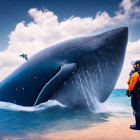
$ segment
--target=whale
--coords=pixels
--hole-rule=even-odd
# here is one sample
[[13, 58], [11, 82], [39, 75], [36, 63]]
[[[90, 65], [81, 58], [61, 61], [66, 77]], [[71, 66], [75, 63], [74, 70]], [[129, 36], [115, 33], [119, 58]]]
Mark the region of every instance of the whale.
[[65, 105], [69, 107], [80, 108], [87, 108], [94, 109], [95, 101], [101, 102], [105, 102], [111, 93], [114, 88], [120, 74], [123, 65], [127, 43], [128, 37], [128, 28], [124, 26], [122, 27], [118, 27], [104, 32], [96, 35], [78, 37], [63, 41], [48, 47], [33, 55], [25, 62], [15, 70], [8, 76], [0, 82], [0, 101], [13, 103], [24, 106], [35, 106], [48, 101], [49, 100], [56, 100]]

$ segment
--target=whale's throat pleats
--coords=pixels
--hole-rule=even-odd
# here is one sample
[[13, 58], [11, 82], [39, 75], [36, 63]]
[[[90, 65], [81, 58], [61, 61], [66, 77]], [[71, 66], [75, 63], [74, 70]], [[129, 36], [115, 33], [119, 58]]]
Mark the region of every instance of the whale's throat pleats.
[[81, 60], [78, 60], [77, 68], [73, 75], [67, 79], [67, 80], [59, 89], [55, 94], [53, 98], [57, 99], [59, 101], [63, 104], [70, 106], [72, 105], [76, 107], [87, 107], [93, 110], [94, 110], [94, 106], [96, 101], [103, 102], [106, 100], [112, 91], [115, 85], [120, 72], [121, 71], [122, 63], [123, 62], [118, 59], [123, 59], [123, 55], [119, 57], [115, 57], [111, 59], [106, 55], [107, 56], [99, 56], [98, 53], [94, 52], [94, 54], [89, 54], [82, 57]]

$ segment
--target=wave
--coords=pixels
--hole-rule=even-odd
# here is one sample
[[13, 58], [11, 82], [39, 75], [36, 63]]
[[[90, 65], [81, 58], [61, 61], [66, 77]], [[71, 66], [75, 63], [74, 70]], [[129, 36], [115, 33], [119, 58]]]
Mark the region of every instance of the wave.
[[[103, 113], [120, 112], [130, 112], [131, 108], [130, 110], [130, 99], [127, 98], [125, 94], [125, 90], [124, 90], [118, 89], [120, 90], [113, 90], [113, 91], [110, 97], [107, 101], [103, 103], [99, 102], [95, 97], [94, 100], [94, 109], [90, 109], [89, 107], [89, 111], [96, 113]], [[0, 109], [10, 110], [17, 111], [23, 111], [30, 112], [43, 110], [48, 109], [51, 107], [57, 106], [62, 107], [68, 107], [64, 105], [56, 100], [50, 100], [44, 103], [42, 103], [36, 106], [31, 107], [27, 107], [19, 105], [13, 103], [5, 102], [0, 102]]]
[[32, 107], [26, 107], [19, 105], [7, 102], [0, 102], [0, 109], [10, 110], [17, 111], [25, 111], [30, 112], [43, 110], [53, 106], [57, 106], [66, 107], [66, 106], [55, 100], [50, 100], [44, 103], [39, 104], [39, 105]]
[[[56, 100], [50, 100], [44, 103], [42, 103], [36, 106], [31, 107], [27, 107], [19, 105], [13, 103], [5, 102], [0, 102], [0, 109], [9, 110], [15, 111], [19, 111], [32, 112], [39, 111], [47, 109], [51, 107], [58, 106], [63, 107], [67, 107]], [[118, 104], [116, 103], [104, 102], [106, 103], [101, 103], [97, 101], [96, 100], [95, 106], [95, 110], [89, 110], [92, 112], [97, 113], [101, 113], [116, 112], [126, 112], [123, 110], [127, 110], [127, 112], [129, 107], [124, 105], [118, 106]]]

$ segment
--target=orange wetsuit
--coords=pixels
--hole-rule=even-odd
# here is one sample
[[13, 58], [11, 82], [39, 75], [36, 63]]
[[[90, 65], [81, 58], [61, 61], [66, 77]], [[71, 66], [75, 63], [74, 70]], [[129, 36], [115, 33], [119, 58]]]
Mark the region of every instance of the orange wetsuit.
[[128, 90], [131, 91], [133, 90], [137, 82], [140, 82], [140, 76], [138, 72], [136, 72], [131, 76], [130, 76], [127, 82], [127, 84], [129, 84]]

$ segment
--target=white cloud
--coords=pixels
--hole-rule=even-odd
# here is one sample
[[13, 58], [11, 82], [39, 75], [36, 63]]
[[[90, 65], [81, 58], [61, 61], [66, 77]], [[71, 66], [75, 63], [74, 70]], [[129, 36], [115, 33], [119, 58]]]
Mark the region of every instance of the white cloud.
[[119, 11], [114, 12], [117, 14], [113, 17], [114, 21], [115, 19], [117, 23], [117, 21], [123, 21], [121, 22], [128, 24], [126, 23], [133, 24], [140, 21], [140, 6], [137, 6], [137, 2], [138, 4], [139, 0], [124, 0], [120, 3], [119, 7]]
[[128, 75], [130, 72], [132, 68], [131, 61], [138, 60], [140, 60], [140, 39], [136, 40], [138, 41], [132, 42], [128, 42], [126, 53], [124, 64], [121, 74], [118, 81], [116, 85], [116, 88], [127, 88], [127, 84], [126, 83], [129, 77], [129, 75]]
[[[1, 80], [21, 64], [25, 61], [23, 59], [18, 56], [23, 53], [27, 53], [29, 57], [39, 51], [53, 44], [66, 39], [74, 37], [92, 34], [99, 29], [103, 29], [108, 26], [117, 26], [126, 24], [133, 24], [137, 22], [139, 22], [140, 12], [140, 8], [137, 4], [138, 0], [124, 0], [120, 3], [119, 8], [119, 10], [115, 12], [115, 16], [111, 17], [106, 11], [102, 12], [99, 11], [94, 18], [92, 17], [87, 17], [83, 18], [77, 17], [73, 17], [73, 16], [60, 22], [58, 22], [58, 17], [53, 12], [45, 10], [45, 11], [38, 10], [35, 8], [29, 10], [28, 13], [34, 21], [28, 23], [22, 22], [18, 23], [16, 26], [15, 30], [10, 33], [9, 37], [10, 39], [8, 48], [4, 51], [0, 52], [0, 61], [1, 59], [0, 66], [1, 70], [0, 71], [0, 80]], [[130, 64], [129, 60], [132, 58], [132, 51], [134, 54], [138, 54], [139, 40], [136, 42], [132, 42], [128, 44], [128, 49], [126, 59], [125, 64]], [[124, 66], [124, 70], [127, 69], [125, 65]], [[132, 46], [135, 46], [134, 49], [132, 49]], [[118, 86], [123, 85], [118, 83]], [[123, 71], [122, 74], [124, 75]]]

